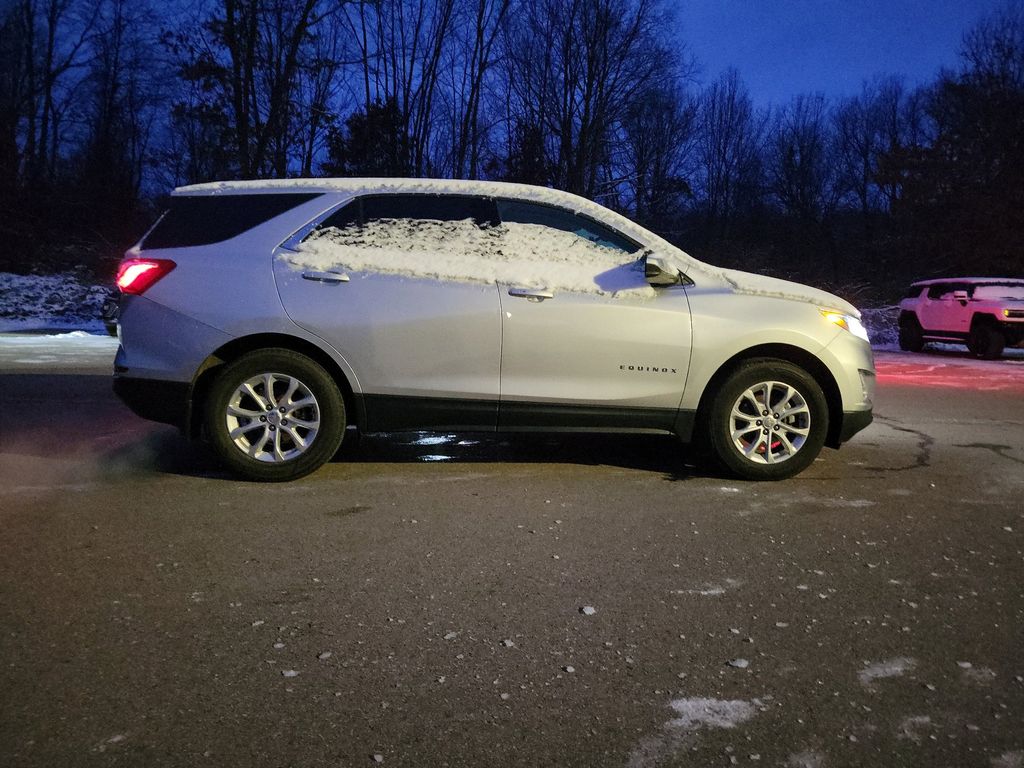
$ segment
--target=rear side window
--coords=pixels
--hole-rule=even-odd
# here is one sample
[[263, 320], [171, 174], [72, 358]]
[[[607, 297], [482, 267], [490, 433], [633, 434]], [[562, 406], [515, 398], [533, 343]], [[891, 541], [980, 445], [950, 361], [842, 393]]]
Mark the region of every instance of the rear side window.
[[320, 195], [316, 193], [270, 194], [191, 196], [172, 197], [168, 210], [142, 242], [143, 250], [207, 245], [230, 239]]

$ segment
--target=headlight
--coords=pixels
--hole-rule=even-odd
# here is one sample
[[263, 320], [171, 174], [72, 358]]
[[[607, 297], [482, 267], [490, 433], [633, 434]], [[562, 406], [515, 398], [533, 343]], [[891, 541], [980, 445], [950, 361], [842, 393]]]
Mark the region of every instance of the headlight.
[[865, 341], [870, 343], [866, 329], [861, 321], [857, 317], [832, 310], [821, 309], [820, 312], [825, 319], [833, 324], [850, 332], [857, 337]]

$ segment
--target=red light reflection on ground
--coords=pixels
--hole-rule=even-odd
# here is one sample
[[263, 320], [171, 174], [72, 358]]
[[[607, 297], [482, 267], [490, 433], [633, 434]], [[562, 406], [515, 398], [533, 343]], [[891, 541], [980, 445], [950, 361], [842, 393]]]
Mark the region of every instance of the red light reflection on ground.
[[1024, 392], [1024, 360], [1017, 358], [994, 361], [982, 361], [963, 355], [955, 356], [948, 353], [922, 354], [876, 352], [877, 381], [882, 386], [940, 388], [980, 391]]

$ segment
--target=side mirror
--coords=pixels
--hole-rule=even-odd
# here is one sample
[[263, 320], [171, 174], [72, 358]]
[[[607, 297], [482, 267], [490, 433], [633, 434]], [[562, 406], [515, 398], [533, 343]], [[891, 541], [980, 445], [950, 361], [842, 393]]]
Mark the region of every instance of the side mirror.
[[967, 290], [956, 290], [953, 294], [953, 299], [960, 302], [965, 305], [969, 299]]
[[668, 262], [648, 252], [644, 257], [645, 265], [644, 269], [646, 281], [652, 286], [661, 287], [682, 284], [682, 279], [679, 270]]

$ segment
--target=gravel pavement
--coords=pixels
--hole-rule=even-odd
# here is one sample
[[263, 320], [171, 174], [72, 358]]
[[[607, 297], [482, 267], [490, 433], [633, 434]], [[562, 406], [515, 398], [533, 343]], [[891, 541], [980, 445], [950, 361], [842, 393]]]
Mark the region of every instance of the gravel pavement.
[[746, 483], [699, 473], [672, 440], [655, 438], [440, 435], [363, 436], [317, 474], [288, 485], [235, 482], [170, 429], [138, 420], [114, 399], [105, 369], [94, 361], [4, 367], [0, 388], [6, 411], [0, 441], [0, 766], [18, 766], [952, 766], [1020, 768], [1024, 761], [1024, 366], [1019, 359], [982, 364], [957, 354], [881, 355], [876, 422], [840, 451], [828, 451], [799, 478], [775, 484]]

